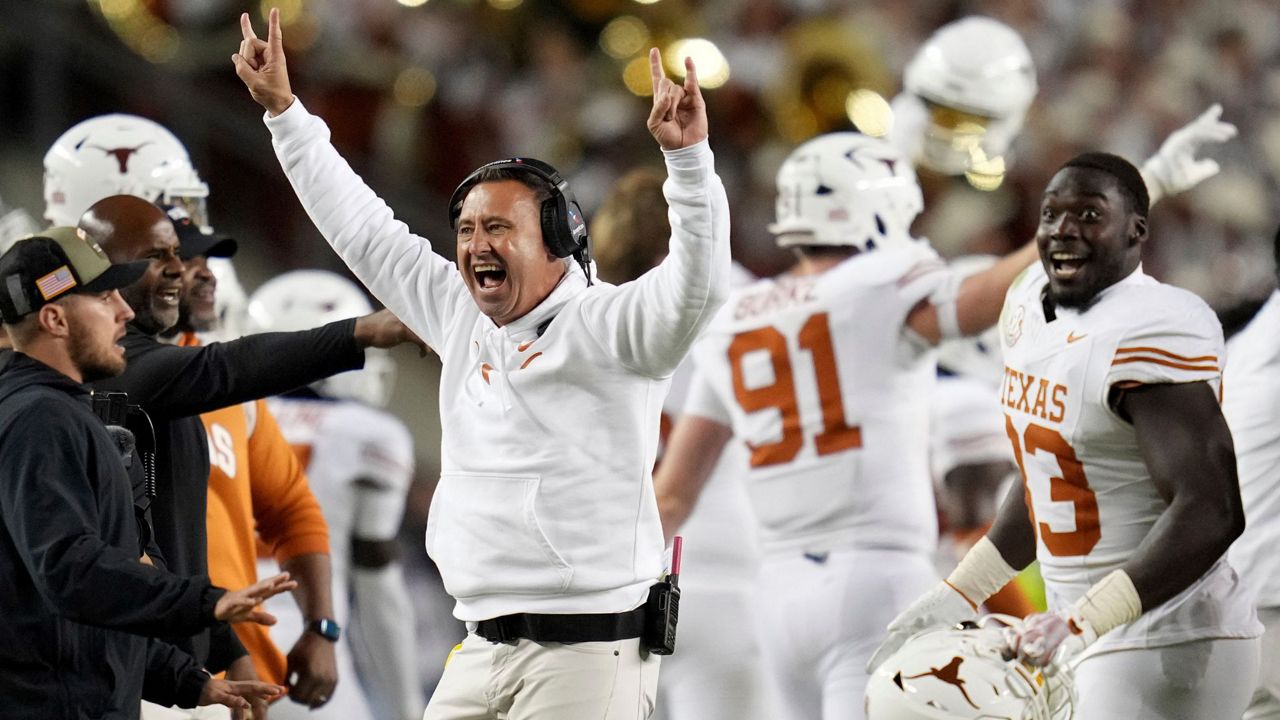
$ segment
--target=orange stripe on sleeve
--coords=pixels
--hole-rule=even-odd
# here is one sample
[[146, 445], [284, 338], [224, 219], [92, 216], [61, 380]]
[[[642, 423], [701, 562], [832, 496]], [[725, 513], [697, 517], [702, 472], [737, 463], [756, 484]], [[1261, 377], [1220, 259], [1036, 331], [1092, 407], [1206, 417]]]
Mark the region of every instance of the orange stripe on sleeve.
[[1216, 365], [1194, 365], [1182, 363], [1178, 363], [1152, 357], [1134, 356], [1136, 357], [1116, 358], [1112, 363], [1112, 367], [1130, 363], [1148, 363], [1170, 367], [1178, 369], [1193, 371], [1203, 371], [1216, 373], [1220, 371]]
[[1179, 355], [1159, 348], [1151, 347], [1129, 347], [1125, 348], [1118, 348], [1115, 355], [1121, 355], [1137, 353], [1145, 353], [1158, 355], [1175, 360], [1191, 363], [1204, 362], [1217, 363], [1219, 357], [1210, 355], [1210, 356], [1191, 357]]

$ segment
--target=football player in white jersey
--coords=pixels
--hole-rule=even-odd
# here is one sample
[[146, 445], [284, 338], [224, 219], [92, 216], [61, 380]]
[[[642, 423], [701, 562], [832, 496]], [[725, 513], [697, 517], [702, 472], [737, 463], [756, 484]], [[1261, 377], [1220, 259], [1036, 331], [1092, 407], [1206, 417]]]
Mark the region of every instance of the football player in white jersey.
[[928, 451], [930, 396], [935, 377], [934, 346], [943, 338], [978, 332], [995, 323], [1000, 299], [1015, 276], [1035, 258], [1031, 244], [982, 272], [963, 278], [951, 272], [926, 242], [912, 237], [908, 228], [923, 206], [913, 171], [886, 142], [854, 133], [833, 133], [797, 148], [779, 170], [776, 233], [780, 245], [795, 249], [797, 262], [788, 273], [736, 290], [693, 353], [698, 369], [655, 480], [665, 532], [673, 535], [689, 513], [717, 457], [733, 437], [749, 451], [748, 486], [760, 528], [764, 557], [755, 592], [766, 669], [785, 718], [862, 718], [865, 663], [883, 633], [883, 624], [935, 579], [932, 562], [937, 533]]
[[[990, 17], [968, 16], [942, 26], [925, 41], [909, 62], [903, 75], [903, 91], [892, 100], [893, 121], [888, 140], [915, 165], [946, 176], [968, 173], [997, 177], [1005, 173], [1014, 141], [1021, 130], [1038, 88], [1033, 58], [1023, 39], [1012, 27]], [[1219, 172], [1219, 165], [1213, 159], [1196, 159], [1196, 152], [1206, 144], [1224, 142], [1238, 134], [1234, 125], [1219, 120], [1223, 108], [1216, 103], [1190, 123], [1169, 135], [1157, 150], [1140, 168], [1152, 202], [1184, 192]]]
[[[676, 653], [665, 659], [653, 720], [764, 720], [771, 717], [763, 690], [762, 651], [752, 623], [751, 593], [760, 558], [754, 523], [743, 480], [748, 461], [743, 447], [731, 447], [723, 454], [688, 521], [681, 528], [685, 548], [680, 579], [682, 592]], [[620, 178], [595, 214], [592, 227], [593, 253], [601, 279], [618, 284], [634, 280], [658, 265], [668, 251], [671, 230], [662, 186], [665, 176], [643, 167]], [[676, 369], [661, 415], [663, 441], [682, 412], [694, 369], [691, 355]], [[746, 269], [734, 263], [732, 285], [740, 288], [755, 279]]]
[[[1229, 361], [1223, 373], [1223, 411], [1234, 438], [1241, 495], [1247, 521], [1243, 535], [1232, 546], [1228, 559], [1247, 581], [1255, 595], [1255, 605], [1266, 630], [1262, 639], [1260, 682], [1244, 720], [1274, 720], [1280, 717], [1280, 553], [1275, 552], [1280, 540], [1280, 289], [1269, 297], [1244, 328], [1226, 342]], [[1275, 240], [1277, 259], [1280, 263], [1280, 231]]]
[[[335, 612], [339, 618], [349, 618], [349, 630], [338, 643], [339, 676], [360, 680], [340, 683], [329, 704], [314, 710], [292, 703], [278, 703], [270, 709], [273, 718], [343, 719], [376, 717], [380, 720], [418, 720], [426, 704], [420, 683], [415, 655], [414, 614], [396, 551], [396, 539], [415, 465], [410, 432], [399, 419], [380, 409], [389, 400], [395, 365], [386, 353], [368, 353], [364, 369], [341, 374], [293, 394], [267, 400], [284, 434], [303, 461], [313, 494], [319, 502], [330, 531]], [[331, 272], [306, 270], [287, 273], [267, 282], [249, 297], [247, 326], [250, 332], [289, 331], [319, 326], [335, 320], [368, 314], [372, 309], [364, 293], [352, 282]], [[278, 645], [285, 648], [304, 631], [304, 621], [294, 604], [285, 602], [270, 606], [280, 622], [270, 630]], [[260, 572], [267, 571], [271, 559], [260, 562]]]
[[1092, 720], [1152, 720], [1241, 717], [1257, 677], [1259, 625], [1246, 589], [1223, 555], [1245, 526], [1230, 433], [1218, 404], [1224, 351], [1220, 324], [1203, 301], [1188, 292], [1158, 282], [1141, 272], [1140, 254], [1147, 235], [1148, 195], [1138, 170], [1118, 156], [1091, 153], [1072, 159], [1056, 174], [1043, 195], [1037, 240], [1041, 261], [1022, 275], [1010, 289], [1000, 321], [1006, 370], [1000, 393], [1008, 435], [1025, 484], [1010, 491], [993, 527], [950, 576], [896, 618], [873, 666], [920, 629], [959, 621], [1035, 558], [1040, 562], [1052, 611], [1031, 616], [1009, 639], [1010, 651], [1035, 664], [1077, 658], [1078, 716]]

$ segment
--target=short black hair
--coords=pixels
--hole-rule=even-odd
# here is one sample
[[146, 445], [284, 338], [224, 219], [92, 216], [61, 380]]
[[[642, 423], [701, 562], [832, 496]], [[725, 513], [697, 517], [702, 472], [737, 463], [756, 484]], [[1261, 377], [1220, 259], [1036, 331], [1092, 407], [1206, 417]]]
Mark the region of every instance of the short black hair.
[[1115, 179], [1121, 192], [1129, 203], [1132, 210], [1144, 218], [1149, 217], [1150, 199], [1148, 191], [1140, 172], [1132, 163], [1117, 155], [1099, 152], [1088, 152], [1076, 156], [1063, 165], [1059, 170], [1074, 167], [1092, 169], [1107, 173]]
[[520, 182], [535, 192], [535, 200], [539, 205], [554, 196], [554, 188], [548, 181], [531, 171], [510, 167], [492, 167], [483, 169], [474, 175], [469, 181], [465, 191], [460, 194], [457, 204], [451, 208], [451, 221], [456, 222], [457, 216], [461, 211], [462, 204], [475, 186], [485, 183], [513, 180]]

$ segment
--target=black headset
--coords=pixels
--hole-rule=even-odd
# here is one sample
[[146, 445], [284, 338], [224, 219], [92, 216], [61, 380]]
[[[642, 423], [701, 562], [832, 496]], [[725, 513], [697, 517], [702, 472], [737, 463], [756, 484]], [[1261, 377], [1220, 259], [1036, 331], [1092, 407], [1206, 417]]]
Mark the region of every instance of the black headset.
[[478, 168], [459, 184], [452, 195], [449, 206], [451, 228], [456, 230], [465, 197], [477, 183], [481, 174], [491, 169], [509, 169], [529, 173], [545, 181], [551, 187], [551, 196], [542, 202], [540, 210], [543, 239], [550, 252], [559, 258], [572, 256], [582, 268], [590, 285], [592, 280], [590, 272], [591, 253], [590, 240], [584, 216], [566, 180], [550, 165], [537, 159], [516, 157], [487, 163]]

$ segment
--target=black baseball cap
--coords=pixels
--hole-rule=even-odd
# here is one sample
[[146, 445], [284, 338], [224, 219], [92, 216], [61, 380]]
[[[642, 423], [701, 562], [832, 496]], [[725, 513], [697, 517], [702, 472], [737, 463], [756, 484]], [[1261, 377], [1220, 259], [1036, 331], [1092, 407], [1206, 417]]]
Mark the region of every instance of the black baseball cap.
[[54, 227], [18, 241], [0, 257], [0, 320], [7, 324], [13, 324], [48, 303], [70, 292], [98, 293], [125, 287], [140, 279], [150, 264], [146, 260], [113, 265], [100, 246], [87, 238], [83, 231], [73, 227]]
[[212, 233], [206, 234], [192, 220], [189, 214], [183, 208], [176, 206], [164, 206], [163, 208], [173, 222], [176, 234], [179, 240], [179, 256], [184, 262], [199, 257], [213, 257], [232, 258], [238, 249], [238, 243], [230, 237]]

